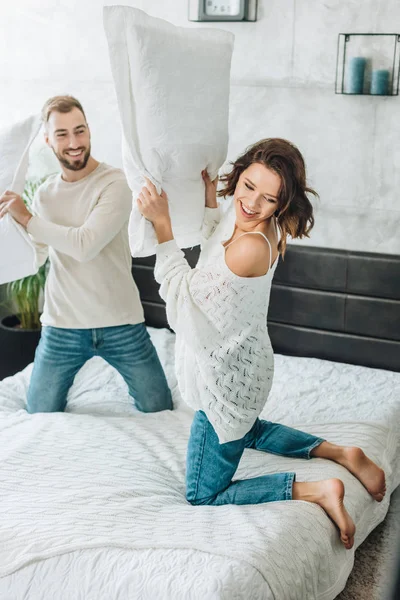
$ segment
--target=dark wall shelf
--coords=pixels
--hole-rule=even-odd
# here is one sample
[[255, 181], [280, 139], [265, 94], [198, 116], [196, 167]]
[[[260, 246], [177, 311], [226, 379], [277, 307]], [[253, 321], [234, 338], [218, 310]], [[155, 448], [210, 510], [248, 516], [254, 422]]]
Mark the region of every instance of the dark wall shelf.
[[[339, 33], [338, 38], [335, 86], [335, 93], [352, 96], [367, 96], [386, 97], [399, 95], [400, 57], [400, 33]], [[351, 91], [351, 58], [365, 59], [365, 71], [362, 75], [361, 91]], [[371, 82], [372, 72], [378, 69], [388, 71], [388, 80], [387, 93], [371, 92]]]

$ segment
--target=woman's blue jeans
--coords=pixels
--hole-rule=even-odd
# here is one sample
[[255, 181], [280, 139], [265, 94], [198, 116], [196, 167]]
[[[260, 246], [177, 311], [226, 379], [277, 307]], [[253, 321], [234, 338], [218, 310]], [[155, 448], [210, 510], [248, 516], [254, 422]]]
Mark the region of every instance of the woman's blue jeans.
[[86, 361], [95, 356], [100, 356], [119, 372], [128, 386], [130, 395], [134, 398], [136, 407], [142, 412], [155, 412], [173, 408], [171, 394], [157, 353], [144, 324], [140, 323], [135, 325], [128, 325], [91, 329], [67, 329], [48, 326], [43, 327], [41, 338], [35, 354], [33, 370], [27, 396], [27, 409], [28, 413], [64, 411], [66, 405], [68, 391], [72, 384], [75, 376]]
[[187, 500], [194, 505], [254, 504], [292, 499], [292, 488], [295, 477], [295, 473], [280, 473], [242, 480], [232, 481], [245, 447], [278, 455], [308, 459], [313, 449], [322, 443], [323, 439], [280, 424], [257, 419], [250, 431], [241, 439], [221, 444], [211, 424], [203, 411], [197, 411], [191, 429], [187, 455], [186, 492]]

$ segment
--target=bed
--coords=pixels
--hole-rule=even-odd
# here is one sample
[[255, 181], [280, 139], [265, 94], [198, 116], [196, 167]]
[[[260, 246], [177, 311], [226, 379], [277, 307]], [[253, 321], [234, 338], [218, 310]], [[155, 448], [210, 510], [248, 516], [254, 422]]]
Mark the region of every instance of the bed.
[[[137, 259], [132, 268], [142, 294], [149, 329], [162, 361], [173, 395], [175, 411], [143, 415], [133, 408], [125, 384], [116, 371], [97, 358], [88, 362], [74, 380], [65, 414], [27, 416], [23, 406], [32, 365], [0, 384], [0, 598], [7, 600], [98, 600], [131, 599], [331, 600], [343, 589], [353, 565], [354, 551], [387, 514], [391, 494], [400, 483], [400, 376], [396, 355], [399, 343], [393, 337], [362, 336], [346, 313], [352, 291], [315, 289], [299, 271], [304, 248], [292, 247], [277, 278], [271, 304], [271, 337], [276, 350], [274, 386], [262, 416], [320, 435], [340, 444], [358, 444], [386, 471], [388, 491], [381, 505], [373, 501], [360, 483], [341, 466], [319, 458], [309, 461], [288, 459], [246, 450], [237, 477], [253, 477], [269, 472], [295, 470], [299, 481], [340, 476], [346, 485], [346, 505], [357, 526], [354, 549], [347, 552], [341, 544], [335, 527], [319, 506], [303, 502], [283, 502], [252, 506], [193, 507], [184, 500], [185, 453], [192, 413], [179, 396], [173, 366], [174, 334], [166, 328], [165, 312], [152, 281], [152, 259]], [[328, 329], [323, 317], [308, 323], [293, 296], [315, 293], [321, 306], [332, 293], [340, 310], [339, 295], [345, 296], [342, 330]], [[369, 277], [370, 296], [358, 294], [358, 302], [372, 297], [377, 301], [397, 301], [394, 281], [387, 292], [380, 281], [380, 296], [372, 296], [373, 286]], [[287, 336], [276, 334], [284, 328], [296, 331], [294, 355], [304, 347], [305, 356], [284, 355]], [[376, 342], [380, 349], [375, 358], [367, 346]], [[314, 356], [321, 356], [321, 335], [324, 340], [324, 358], [312, 357], [314, 341]], [[347, 341], [341, 354], [338, 339]], [[378, 362], [367, 367], [368, 355]], [[352, 253], [346, 253], [346, 273]], [[291, 298], [286, 307], [281, 294]], [[187, 253], [194, 262], [196, 249]], [[391, 348], [386, 361], [383, 348]], [[316, 262], [322, 259], [313, 247]], [[328, 282], [335, 285], [332, 271]]]

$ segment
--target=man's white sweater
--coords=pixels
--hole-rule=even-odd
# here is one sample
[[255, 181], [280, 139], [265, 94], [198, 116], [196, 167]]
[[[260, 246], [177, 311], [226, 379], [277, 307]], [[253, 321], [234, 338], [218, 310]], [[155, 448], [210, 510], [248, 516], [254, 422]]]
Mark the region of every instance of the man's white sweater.
[[122, 171], [101, 163], [89, 175], [76, 182], [65, 182], [60, 175], [51, 176], [38, 190], [34, 198], [33, 209], [34, 215], [28, 223], [27, 230], [36, 245], [39, 264], [43, 264], [48, 255], [50, 259], [50, 269], [46, 280], [44, 309], [41, 319], [42, 324], [62, 328], [96, 328], [139, 323], [145, 321], [138, 291], [131, 274], [131, 258], [127, 228], [132, 205], [132, 195]]

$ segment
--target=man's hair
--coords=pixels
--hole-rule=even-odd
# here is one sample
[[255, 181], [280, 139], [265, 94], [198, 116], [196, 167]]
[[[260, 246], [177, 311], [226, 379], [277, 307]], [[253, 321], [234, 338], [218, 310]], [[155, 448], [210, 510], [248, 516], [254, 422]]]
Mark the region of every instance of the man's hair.
[[51, 98], [47, 101], [43, 107], [42, 112], [42, 118], [45, 128], [49, 120], [50, 114], [55, 111], [62, 113], [67, 113], [71, 111], [75, 108], [78, 108], [82, 113], [86, 121], [86, 116], [81, 103], [77, 99], [72, 96], [68, 95], [64, 95], [62, 96], [55, 96]]
[[278, 196], [278, 206], [275, 213], [281, 233], [281, 238], [278, 245], [278, 250], [283, 256], [286, 249], [286, 238], [289, 234], [293, 239], [307, 237], [314, 224], [313, 208], [307, 194], [311, 194], [318, 197], [317, 193], [306, 184], [306, 169], [303, 157], [295, 145], [288, 141], [280, 138], [269, 138], [260, 141], [247, 149], [237, 160], [232, 163], [232, 170], [220, 178], [225, 186], [218, 193], [219, 197], [233, 196], [241, 173], [252, 164], [259, 163], [278, 174], [281, 179], [281, 186]]

